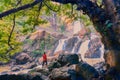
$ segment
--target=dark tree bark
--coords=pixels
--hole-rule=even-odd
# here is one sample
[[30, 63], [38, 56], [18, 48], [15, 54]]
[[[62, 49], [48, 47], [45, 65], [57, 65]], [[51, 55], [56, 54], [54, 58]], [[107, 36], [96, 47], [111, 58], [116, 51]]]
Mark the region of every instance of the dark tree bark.
[[113, 48], [111, 49], [110, 47], [111, 51], [111, 53], [110, 51], [107, 57], [107, 62], [113, 66], [115, 66], [120, 72], [120, 63], [119, 65], [120, 59], [119, 61], [120, 57], [120, 1], [118, 0], [103, 0], [105, 8], [106, 14], [107, 12], [110, 17], [110, 19], [113, 24], [111, 28], [112, 32], [113, 33], [109, 34], [113, 36], [112, 40], [111, 38], [109, 42], [111, 44], [109, 46]]
[[27, 4], [23, 6], [9, 10], [4, 12], [0, 14], [0, 18], [7, 16], [13, 13], [15, 13], [21, 10], [22, 10], [33, 7], [34, 6], [41, 2], [41, 0], [39, 1], [35, 1], [29, 4]]

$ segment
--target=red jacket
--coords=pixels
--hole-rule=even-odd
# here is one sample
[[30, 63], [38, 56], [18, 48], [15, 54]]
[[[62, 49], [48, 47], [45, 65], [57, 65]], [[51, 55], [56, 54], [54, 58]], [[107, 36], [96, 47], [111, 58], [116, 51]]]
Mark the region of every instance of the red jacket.
[[44, 55], [41, 57], [43, 57], [43, 61], [47, 61], [47, 57], [46, 54], [42, 54]]

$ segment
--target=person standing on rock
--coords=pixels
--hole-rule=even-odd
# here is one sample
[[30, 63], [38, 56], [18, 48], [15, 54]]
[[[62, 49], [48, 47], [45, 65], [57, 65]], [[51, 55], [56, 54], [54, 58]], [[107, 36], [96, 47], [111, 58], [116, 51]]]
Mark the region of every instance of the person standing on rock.
[[45, 64], [47, 67], [47, 56], [45, 52], [44, 51], [43, 57], [42, 55], [43, 59], [42, 67], [44, 67]]

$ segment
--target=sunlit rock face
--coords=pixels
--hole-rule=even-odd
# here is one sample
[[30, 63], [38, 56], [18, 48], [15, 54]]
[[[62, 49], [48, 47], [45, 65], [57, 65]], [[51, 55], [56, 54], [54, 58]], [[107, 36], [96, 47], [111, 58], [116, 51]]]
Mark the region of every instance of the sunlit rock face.
[[78, 34], [76, 33], [81, 32], [83, 34], [84, 34], [83, 30], [84, 32], [83, 28], [84, 30], [84, 26], [82, 22], [79, 21], [81, 20], [77, 20], [77, 21], [72, 22], [68, 24], [67, 25], [66, 30], [69, 31], [73, 34]]
[[59, 44], [58, 45], [54, 51], [54, 55], [55, 54], [60, 51], [64, 51], [69, 53], [78, 54], [79, 54], [82, 60], [92, 65], [97, 63], [100, 62], [104, 61], [103, 54], [104, 56], [104, 46], [101, 41], [99, 36], [97, 34], [93, 33], [89, 34], [89, 38], [88, 36], [84, 36], [86, 37], [82, 38], [78, 36], [74, 36], [70, 38], [62, 39], [59, 40]]
[[84, 25], [79, 21], [75, 21], [73, 24], [73, 34], [75, 34], [80, 31], [83, 27]]

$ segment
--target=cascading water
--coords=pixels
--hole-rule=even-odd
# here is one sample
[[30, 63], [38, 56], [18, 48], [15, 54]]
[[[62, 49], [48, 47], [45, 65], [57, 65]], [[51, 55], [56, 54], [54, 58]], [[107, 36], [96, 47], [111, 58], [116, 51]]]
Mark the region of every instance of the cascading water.
[[78, 51], [79, 55], [80, 53], [81, 55], [82, 60], [92, 65], [99, 62], [104, 62], [104, 46], [101, 42], [99, 37], [98, 39], [98, 36], [92, 34], [92, 36], [90, 38], [92, 39], [88, 40], [87, 40], [83, 42], [82, 43]]
[[[80, 21], [76, 21], [72, 26], [73, 26], [73, 34], [77, 34], [80, 30], [82, 32], [78, 33], [83, 35], [81, 36], [87, 37], [87, 39], [80, 39], [83, 37], [79, 37], [82, 35], [77, 36], [73, 36], [73, 38], [71, 35], [71, 38], [64, 39], [60, 39], [59, 42], [59, 43], [55, 50], [54, 49], [54, 53], [61, 51], [67, 51], [69, 53], [73, 53], [78, 54], [80, 55], [82, 60], [92, 65], [93, 64], [95, 63], [104, 61], [104, 57], [103, 59], [104, 53], [104, 45], [101, 43], [99, 44], [100, 37], [97, 35], [93, 33], [90, 34], [86, 36], [84, 33], [86, 33], [86, 30], [84, 30], [83, 25], [81, 25]], [[99, 38], [98, 42], [97, 39], [94, 43], [94, 40], [97, 38], [99, 37]]]
[[83, 61], [85, 60], [84, 55], [85, 57], [85, 54], [88, 49], [88, 43], [91, 41], [89, 40], [83, 42], [82, 43], [78, 51], [78, 54], [80, 54]]
[[80, 31], [83, 27], [84, 26], [82, 22], [81, 24], [79, 20], [74, 22], [73, 23], [72, 27], [73, 25], [73, 34], [75, 34]]
[[[66, 51], [70, 53], [73, 53], [81, 55], [81, 59], [86, 62], [92, 65], [96, 63], [104, 61], [104, 57], [103, 59], [104, 53], [104, 45], [101, 43], [98, 42], [100, 41], [94, 41], [94, 39], [96, 40], [96, 38], [97, 37], [93, 36], [94, 38], [90, 38], [93, 40], [87, 40], [89, 39], [83, 40], [77, 36], [78, 37], [74, 37], [66, 39], [61, 39], [60, 38], [59, 43], [54, 52], [55, 53], [59, 51]], [[95, 52], [92, 53], [92, 52], [95, 47], [97, 51], [99, 48], [99, 51]], [[101, 54], [98, 56], [96, 56], [96, 54]], [[87, 52], [90, 52], [88, 55]], [[99, 46], [98, 48], [97, 50], [97, 46]]]
[[76, 42], [74, 47], [73, 48], [71, 53], [79, 54], [78, 53], [78, 49], [76, 49], [80, 47], [80, 44], [78, 47], [78, 45], [81, 41], [81, 39], [77, 36], [78, 41]]
[[64, 49], [65, 41], [67, 39], [60, 39], [58, 45], [55, 50], [54, 53], [58, 51], [62, 51]]

